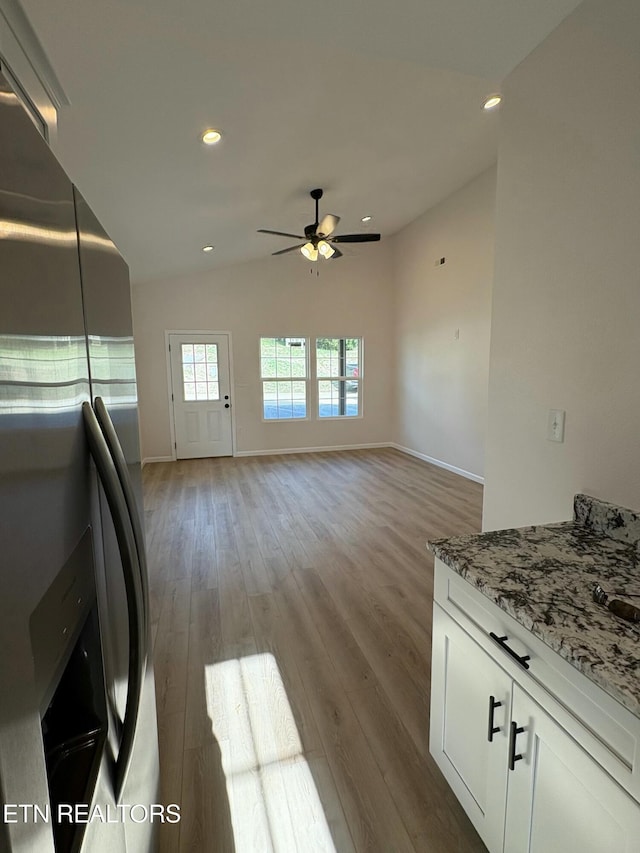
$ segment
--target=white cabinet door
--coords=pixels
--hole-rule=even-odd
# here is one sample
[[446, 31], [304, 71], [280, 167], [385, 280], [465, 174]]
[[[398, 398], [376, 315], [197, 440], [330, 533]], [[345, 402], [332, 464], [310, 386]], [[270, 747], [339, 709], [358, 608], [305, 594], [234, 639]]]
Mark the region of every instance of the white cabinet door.
[[[490, 852], [502, 850], [505, 813], [508, 744], [512, 680], [467, 633], [436, 604], [434, 608], [430, 743], [430, 751]], [[489, 722], [494, 730], [489, 740]]]
[[524, 729], [515, 739], [514, 754], [522, 756], [509, 773], [505, 841], [504, 849], [509, 853], [566, 853], [573, 850], [582, 853], [634, 853], [640, 849], [640, 808], [566, 732], [559, 723], [539, 707], [519, 686], [514, 684], [512, 718], [516, 726]]

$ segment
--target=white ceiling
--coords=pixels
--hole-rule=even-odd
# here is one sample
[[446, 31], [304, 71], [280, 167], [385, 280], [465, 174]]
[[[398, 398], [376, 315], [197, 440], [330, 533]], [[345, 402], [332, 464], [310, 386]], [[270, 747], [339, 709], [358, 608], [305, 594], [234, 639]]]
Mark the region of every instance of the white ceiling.
[[[126, 257], [134, 280], [166, 277], [262, 257], [292, 242], [256, 233], [258, 227], [297, 233], [314, 218], [308, 190], [319, 185], [326, 190], [320, 210], [342, 216], [338, 233], [367, 230], [359, 220], [367, 213], [375, 217], [367, 228], [389, 236], [496, 160], [499, 115], [482, 112], [481, 101], [578, 4], [578, 0], [327, 0], [125, 0], [21, 0], [71, 104], [59, 115], [58, 156]], [[212, 126], [223, 130], [223, 141], [212, 149], [201, 145], [198, 134]], [[297, 253], [273, 259], [273, 263], [304, 263]], [[367, 245], [346, 247], [349, 254], [367, 252]], [[216, 251], [204, 255], [200, 248], [212, 242]]]

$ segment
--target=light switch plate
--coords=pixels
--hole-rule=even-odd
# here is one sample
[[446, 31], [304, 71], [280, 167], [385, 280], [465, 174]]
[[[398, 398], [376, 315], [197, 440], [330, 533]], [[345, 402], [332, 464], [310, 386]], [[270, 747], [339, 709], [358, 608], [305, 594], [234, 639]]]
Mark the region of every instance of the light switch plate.
[[564, 442], [565, 416], [565, 410], [550, 409], [548, 414], [547, 435], [547, 439], [551, 441], [560, 442]]

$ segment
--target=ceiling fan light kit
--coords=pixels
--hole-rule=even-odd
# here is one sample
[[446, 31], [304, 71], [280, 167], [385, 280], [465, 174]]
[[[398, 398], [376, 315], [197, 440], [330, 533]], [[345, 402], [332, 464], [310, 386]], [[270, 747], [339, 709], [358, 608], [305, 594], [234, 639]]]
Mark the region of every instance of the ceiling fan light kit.
[[318, 255], [318, 250], [310, 241], [300, 248], [301, 253], [310, 261], [317, 261]]
[[315, 221], [304, 228], [304, 236], [284, 232], [265, 229], [258, 229], [258, 233], [263, 233], [291, 238], [304, 241], [293, 246], [271, 253], [275, 256], [299, 250], [304, 257], [312, 261], [317, 261], [319, 256], [327, 260], [332, 258], [337, 259], [343, 254], [337, 246], [332, 245], [340, 242], [347, 243], [372, 242], [380, 241], [380, 233], [349, 234], [332, 236], [341, 218], [333, 214], [326, 214], [320, 221], [319, 216], [319, 201], [323, 194], [323, 190], [319, 188], [310, 191], [310, 196], [315, 202]]
[[335, 253], [336, 250], [330, 245], [330, 243], [323, 239], [319, 241], [318, 246], [318, 251], [321, 256], [327, 259], [331, 258]]

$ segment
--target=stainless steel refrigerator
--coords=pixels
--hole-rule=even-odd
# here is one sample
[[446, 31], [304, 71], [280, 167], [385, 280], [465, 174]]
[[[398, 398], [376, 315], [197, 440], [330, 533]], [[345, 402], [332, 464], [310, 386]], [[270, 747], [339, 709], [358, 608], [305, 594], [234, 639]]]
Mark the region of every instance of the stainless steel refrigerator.
[[135, 369], [128, 270], [117, 249], [56, 160], [4, 75], [0, 73], [0, 800], [0, 851], [15, 853], [150, 853], [156, 849], [159, 824], [157, 727], [152, 663], [149, 655], [148, 590], [144, 545]]

